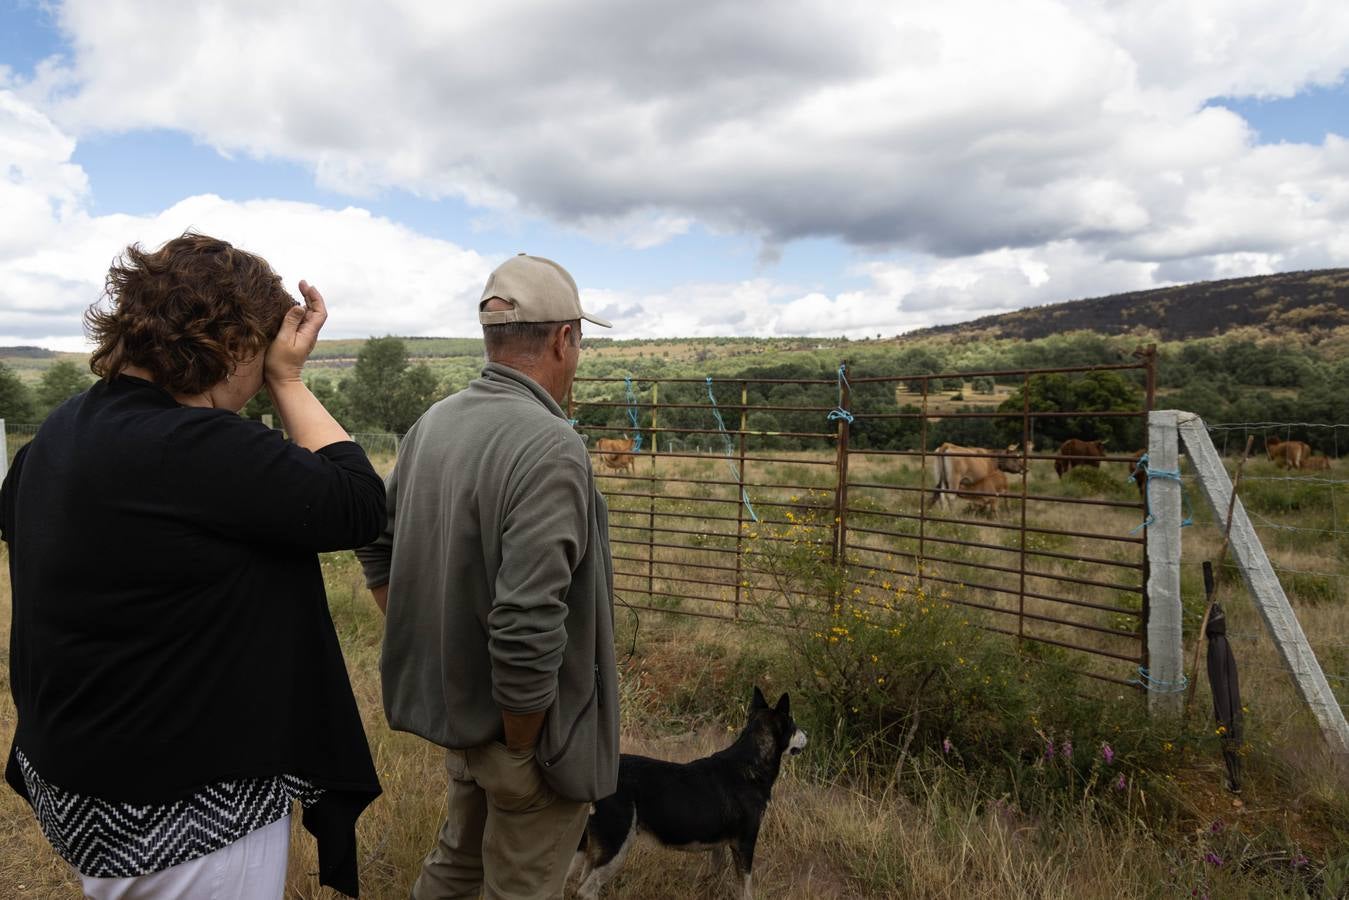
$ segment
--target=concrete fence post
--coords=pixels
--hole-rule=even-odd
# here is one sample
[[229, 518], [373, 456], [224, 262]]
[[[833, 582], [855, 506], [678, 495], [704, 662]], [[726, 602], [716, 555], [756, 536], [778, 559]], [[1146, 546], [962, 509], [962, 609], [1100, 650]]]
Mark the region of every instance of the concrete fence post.
[[[1181, 485], [1179, 480], [1160, 475], [1146, 480], [1147, 508], [1153, 519], [1146, 532], [1149, 573], [1147, 586], [1149, 615], [1147, 626], [1148, 663], [1144, 681], [1148, 691], [1150, 713], [1168, 716], [1181, 714], [1183, 699], [1183, 622], [1180, 583], [1181, 537]], [[1179, 473], [1178, 413], [1175, 409], [1149, 412], [1148, 469], [1158, 473]]]

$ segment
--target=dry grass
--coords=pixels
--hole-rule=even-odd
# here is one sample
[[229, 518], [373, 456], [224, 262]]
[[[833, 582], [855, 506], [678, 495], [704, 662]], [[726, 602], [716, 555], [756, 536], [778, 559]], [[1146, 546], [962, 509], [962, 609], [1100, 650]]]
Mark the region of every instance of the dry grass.
[[[1219, 787], [1216, 760], [1193, 755], [1176, 761], [1174, 773], [1184, 810], [1178, 831], [1158, 833], [1145, 808], [1104, 828], [1085, 803], [1031, 814], [991, 801], [968, 776], [929, 757], [904, 784], [848, 782], [807, 752], [786, 767], [765, 824], [754, 882], [761, 897], [1166, 897], [1200, 890], [1226, 897], [1270, 896], [1281, 883], [1259, 868], [1207, 868], [1198, 860], [1196, 830], [1221, 817], [1250, 832], [1279, 833], [1323, 861], [1336, 847], [1326, 810], [1346, 810], [1344, 780], [1331, 769], [1240, 586], [1229, 584], [1229, 609], [1251, 715], [1250, 785], [1239, 810]], [[768, 672], [749, 674], [736, 663], [748, 650], [762, 651], [764, 633], [718, 622], [644, 612], [633, 644], [634, 616], [620, 608], [620, 657], [629, 655], [623, 682], [625, 748], [679, 760], [695, 757], [729, 742], [752, 676], [770, 691], [787, 687]], [[403, 897], [438, 824], [445, 799], [441, 753], [418, 738], [389, 732], [380, 709], [377, 664], [382, 627], [349, 553], [323, 558], [330, 601], [385, 792], [360, 821], [364, 897]], [[656, 468], [660, 521], [698, 534], [673, 535], [690, 550], [655, 548], [653, 569], [651, 605], [689, 611], [725, 611], [727, 605], [680, 598], [688, 586], [658, 576], [725, 562], [737, 523], [699, 518], [708, 507], [687, 502], [698, 494], [733, 498], [735, 489], [663, 480], [678, 477], [729, 478], [723, 459], [640, 462]], [[1349, 678], [1349, 655], [1343, 652], [1349, 621], [1340, 586], [1347, 572], [1345, 546], [1286, 539], [1287, 532], [1269, 532], [1275, 564], [1325, 573], [1328, 580], [1302, 583], [1315, 599], [1290, 591], [1305, 628], [1331, 676]], [[10, 897], [76, 897], [75, 882], [42, 837], [25, 805], [9, 791], [0, 791], [0, 882]], [[708, 896], [731, 886], [718, 881], [704, 857], [644, 847], [634, 854], [610, 897]], [[751, 465], [750, 481], [824, 485], [832, 470], [803, 463], [819, 457], [801, 453], [798, 461]], [[317, 888], [313, 842], [297, 825], [287, 896], [306, 898], [332, 895]], [[918, 472], [891, 459], [860, 456], [853, 467], [856, 480], [917, 483]], [[1310, 502], [1307, 508], [1269, 515], [1273, 521], [1345, 528], [1338, 508]], [[1213, 557], [1220, 534], [1204, 523], [1186, 533], [1186, 563]], [[1093, 512], [1087, 530], [1126, 533], [1139, 519], [1132, 510]], [[754, 500], [798, 505], [768, 508], [775, 518], [808, 502], [808, 493], [765, 489], [751, 493]], [[1041, 509], [1036, 520], [1052, 527], [1082, 527], [1081, 508], [1062, 505]], [[0, 746], [7, 747], [15, 725], [5, 666], [0, 675]], [[707, 568], [723, 586], [696, 588], [734, 604], [736, 575]], [[9, 582], [0, 574], [0, 647], [8, 647]], [[1067, 491], [1043, 465], [1032, 473], [1031, 492]], [[624, 594], [646, 586], [645, 563], [627, 565]], [[1008, 534], [988, 527], [962, 526], [950, 533], [982, 541]], [[917, 494], [876, 491], [891, 509], [916, 501]], [[1045, 572], [1090, 574], [1090, 567], [1063, 560]], [[631, 490], [633, 482], [605, 477], [609, 490]], [[1187, 610], [1193, 612], [1194, 575], [1187, 574]], [[644, 534], [623, 555], [646, 553]], [[732, 498], [720, 510], [735, 517], [738, 503]], [[983, 561], [994, 551], [974, 551], [965, 559]], [[1256, 463], [1252, 475], [1281, 475]], [[611, 505], [621, 509], [634, 501], [614, 496]], [[898, 541], [881, 549], [907, 551], [910, 545]], [[1274, 490], [1282, 483], [1268, 482], [1252, 491]], [[1051, 594], [1078, 589], [1060, 584]]]

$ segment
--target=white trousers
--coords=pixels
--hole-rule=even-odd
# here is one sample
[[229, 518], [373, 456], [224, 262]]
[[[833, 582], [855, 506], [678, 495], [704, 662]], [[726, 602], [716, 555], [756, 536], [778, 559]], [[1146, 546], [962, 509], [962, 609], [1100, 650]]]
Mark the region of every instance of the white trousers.
[[252, 832], [239, 840], [215, 852], [147, 875], [122, 878], [101, 878], [80, 876], [85, 896], [94, 900], [274, 900], [280, 900], [283, 894], [288, 861], [290, 820], [288, 816]]

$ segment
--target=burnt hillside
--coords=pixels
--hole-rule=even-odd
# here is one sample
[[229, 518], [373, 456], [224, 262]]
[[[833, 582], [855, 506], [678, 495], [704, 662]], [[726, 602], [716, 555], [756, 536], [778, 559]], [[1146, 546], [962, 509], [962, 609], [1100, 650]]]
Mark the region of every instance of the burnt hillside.
[[1165, 341], [1215, 336], [1240, 328], [1255, 328], [1270, 334], [1302, 333], [1311, 337], [1349, 323], [1349, 268], [1284, 273], [1190, 284], [1047, 305], [909, 333], [904, 338], [926, 337], [940, 334], [1035, 339], [1078, 329], [1111, 335], [1147, 332]]

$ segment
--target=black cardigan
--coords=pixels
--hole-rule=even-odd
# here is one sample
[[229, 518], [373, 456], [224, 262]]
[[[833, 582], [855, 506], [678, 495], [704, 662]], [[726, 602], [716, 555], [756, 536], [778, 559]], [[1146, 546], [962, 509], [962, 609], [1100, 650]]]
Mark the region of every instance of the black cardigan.
[[[353, 896], [357, 893], [355, 819], [381, 791], [327, 604], [317, 552], [362, 546], [378, 536], [385, 522], [384, 485], [356, 443], [339, 442], [310, 453], [263, 425], [224, 411], [179, 406], [166, 391], [144, 380], [124, 376], [98, 384], [57, 408], [18, 455], [0, 491], [0, 537], [9, 544], [13, 603], [10, 667], [18, 720], [15, 742], [43, 778], [69, 791], [127, 803], [169, 803], [217, 780], [294, 774], [326, 790], [321, 800], [304, 812], [304, 825], [319, 841], [320, 881]], [[26, 799], [22, 778], [11, 750], [6, 779]]]

